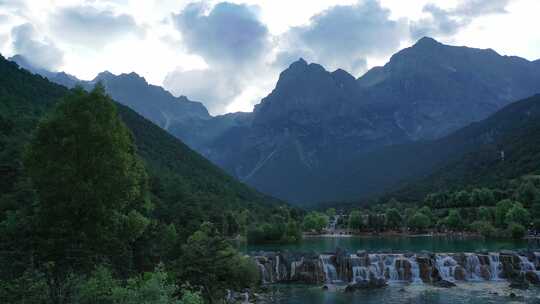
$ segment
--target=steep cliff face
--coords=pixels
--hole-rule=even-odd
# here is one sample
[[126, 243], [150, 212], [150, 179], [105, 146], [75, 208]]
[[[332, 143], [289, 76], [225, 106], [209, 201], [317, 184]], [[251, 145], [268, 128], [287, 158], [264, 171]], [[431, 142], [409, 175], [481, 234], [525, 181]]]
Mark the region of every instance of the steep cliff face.
[[356, 187], [351, 179], [360, 171], [372, 171], [385, 164], [372, 163], [363, 157], [384, 147], [440, 138], [473, 122], [481, 120], [511, 102], [540, 92], [540, 70], [536, 64], [520, 58], [501, 56], [494, 51], [444, 45], [430, 38], [423, 38], [414, 45], [395, 54], [386, 66], [374, 68], [358, 80], [343, 70], [328, 72], [322, 66], [299, 59], [282, 72], [274, 90], [257, 105], [248, 123], [221, 129], [221, 133], [204, 145], [203, 154], [236, 176], [263, 191], [294, 202], [323, 201], [354, 198], [383, 189], [388, 185], [359, 180]]
[[468, 124], [485, 118], [498, 109], [513, 101], [527, 97], [539, 92], [540, 69], [532, 63], [522, 58], [502, 56], [490, 49], [485, 50], [444, 45], [430, 38], [423, 38], [414, 45], [395, 54], [384, 67], [373, 69], [357, 80], [358, 84], [364, 88], [364, 99], [371, 103], [375, 103], [392, 105], [396, 121], [412, 140], [438, 138]]

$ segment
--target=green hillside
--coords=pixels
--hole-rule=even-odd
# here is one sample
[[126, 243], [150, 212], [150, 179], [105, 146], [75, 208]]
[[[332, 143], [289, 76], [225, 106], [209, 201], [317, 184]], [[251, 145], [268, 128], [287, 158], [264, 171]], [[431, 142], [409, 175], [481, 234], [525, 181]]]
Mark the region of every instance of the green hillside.
[[[259, 193], [232, 178], [181, 142], [127, 107], [117, 104], [119, 114], [133, 133], [139, 154], [145, 163], [150, 175], [151, 189], [155, 206], [155, 215], [167, 222], [176, 222], [183, 230], [181, 235], [185, 236], [197, 229], [202, 221], [209, 220], [220, 225], [227, 211], [236, 212], [246, 209], [250, 210], [253, 222], [269, 213], [272, 207], [282, 203]], [[19, 204], [19, 199], [26, 199], [20, 189], [25, 179], [21, 163], [21, 154], [39, 120], [50, 107], [67, 93], [68, 89], [52, 83], [45, 79], [21, 69], [15, 64], [6, 60], [2, 57], [0, 61], [0, 215], [4, 216], [6, 211], [15, 209]]]
[[[393, 194], [397, 197], [407, 200], [419, 199], [429, 193], [441, 191], [461, 189], [469, 189], [475, 187], [502, 187], [511, 180], [526, 175], [540, 173], [540, 94], [535, 96], [516, 102], [502, 109], [489, 118], [458, 131], [454, 136], [462, 139], [451, 146], [445, 146], [449, 149], [454, 148], [468, 151], [458, 157], [449, 161], [426, 177], [416, 182], [411, 183]], [[466, 145], [468, 149], [463, 149]]]

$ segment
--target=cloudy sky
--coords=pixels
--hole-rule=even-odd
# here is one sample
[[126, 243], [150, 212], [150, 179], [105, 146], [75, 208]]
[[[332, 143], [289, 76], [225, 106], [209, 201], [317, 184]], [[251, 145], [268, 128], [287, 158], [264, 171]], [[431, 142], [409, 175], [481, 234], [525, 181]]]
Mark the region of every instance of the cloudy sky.
[[430, 36], [446, 43], [483, 48], [492, 48], [504, 55], [517, 55], [532, 60], [540, 59], [540, 17], [540, 0], [250, 0], [210, 1], [162, 0], [0, 0], [0, 51], [5, 58], [21, 53], [36, 66], [57, 71], [65, 71], [82, 79], [90, 79], [105, 69], [117, 74], [134, 71], [146, 78], [149, 83], [163, 86], [176, 95], [186, 95], [191, 99], [203, 102], [213, 114], [242, 110], [250, 111], [274, 86], [280, 71], [300, 57], [321, 64], [330, 70], [342, 68], [357, 76], [362, 75], [368, 68], [385, 63], [394, 52], [410, 45], [422, 36]]

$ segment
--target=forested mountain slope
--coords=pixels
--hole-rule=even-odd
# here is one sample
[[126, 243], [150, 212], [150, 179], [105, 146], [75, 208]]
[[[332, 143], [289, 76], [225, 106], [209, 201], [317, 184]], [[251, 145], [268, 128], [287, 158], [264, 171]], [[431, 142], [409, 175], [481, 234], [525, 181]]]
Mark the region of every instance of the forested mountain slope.
[[[540, 95], [536, 95], [507, 106], [489, 118], [483, 121], [465, 128], [455, 134], [454, 138], [461, 137], [462, 141], [456, 141], [453, 145], [447, 147], [466, 152], [445, 163], [438, 170], [417, 182], [411, 183], [393, 194], [405, 200], [413, 200], [421, 198], [426, 194], [444, 190], [461, 189], [475, 187], [497, 187], [503, 185], [513, 179], [526, 175], [540, 173]], [[440, 143], [432, 143], [436, 145]]]
[[[190, 233], [204, 220], [211, 220], [216, 223], [220, 224], [226, 211], [239, 211], [248, 208], [255, 217], [264, 215], [276, 201], [251, 189], [242, 183], [238, 182], [168, 133], [127, 107], [117, 104], [119, 113], [133, 133], [139, 154], [143, 159], [150, 174], [152, 194], [157, 205], [155, 211], [158, 216], [180, 224], [187, 230], [183, 233]], [[31, 197], [22, 192], [25, 179], [21, 161], [23, 151], [38, 121], [46, 111], [69, 91], [65, 88], [20, 68], [15, 64], [0, 57], [0, 203], [0, 212], [15, 209], [22, 199], [31, 201]]]

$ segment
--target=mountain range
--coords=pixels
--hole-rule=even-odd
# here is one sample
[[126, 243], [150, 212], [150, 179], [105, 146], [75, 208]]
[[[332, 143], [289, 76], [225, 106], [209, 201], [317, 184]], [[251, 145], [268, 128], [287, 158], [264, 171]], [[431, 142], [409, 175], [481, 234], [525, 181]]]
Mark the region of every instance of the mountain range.
[[[263, 191], [293, 202], [307, 202], [356, 199], [382, 192], [420, 174], [425, 174], [433, 167], [425, 165], [426, 171], [408, 167], [406, 158], [394, 152], [388, 155], [402, 169], [380, 177], [388, 166], [378, 153], [383, 148], [439, 139], [468, 125], [486, 118], [491, 114], [514, 101], [540, 92], [540, 70], [536, 64], [521, 58], [502, 56], [493, 51], [443, 45], [433, 39], [423, 38], [414, 45], [395, 54], [384, 67], [374, 68], [357, 80], [343, 70], [329, 72], [319, 65], [299, 60], [282, 72], [275, 88], [254, 110], [251, 123], [228, 130], [210, 144], [201, 152], [232, 174]], [[442, 151], [434, 150], [427, 155], [451, 155], [452, 145]]]
[[[171, 133], [237, 178], [265, 193], [296, 203], [358, 199], [382, 193], [411, 181], [424, 177], [451, 161], [472, 150], [476, 143], [474, 138], [470, 138], [470, 145], [455, 145], [455, 139], [465, 132], [459, 129], [484, 119], [512, 102], [540, 92], [540, 64], [518, 57], [502, 56], [490, 49], [478, 49], [445, 45], [430, 38], [422, 38], [416, 44], [393, 55], [387, 64], [370, 70], [358, 79], [341, 69], [331, 72], [318, 64], [299, 59], [282, 72], [274, 90], [257, 105], [252, 113], [233, 113], [212, 117], [200, 103], [193, 102], [185, 97], [176, 98], [161, 88], [150, 85], [142, 78], [134, 73], [115, 76], [109, 73], [102, 73], [93, 80], [81, 84], [87, 88], [101, 80], [110, 95]], [[70, 86], [81, 82], [64, 73], [47, 74], [36, 69], [32, 70], [58, 83]]]

